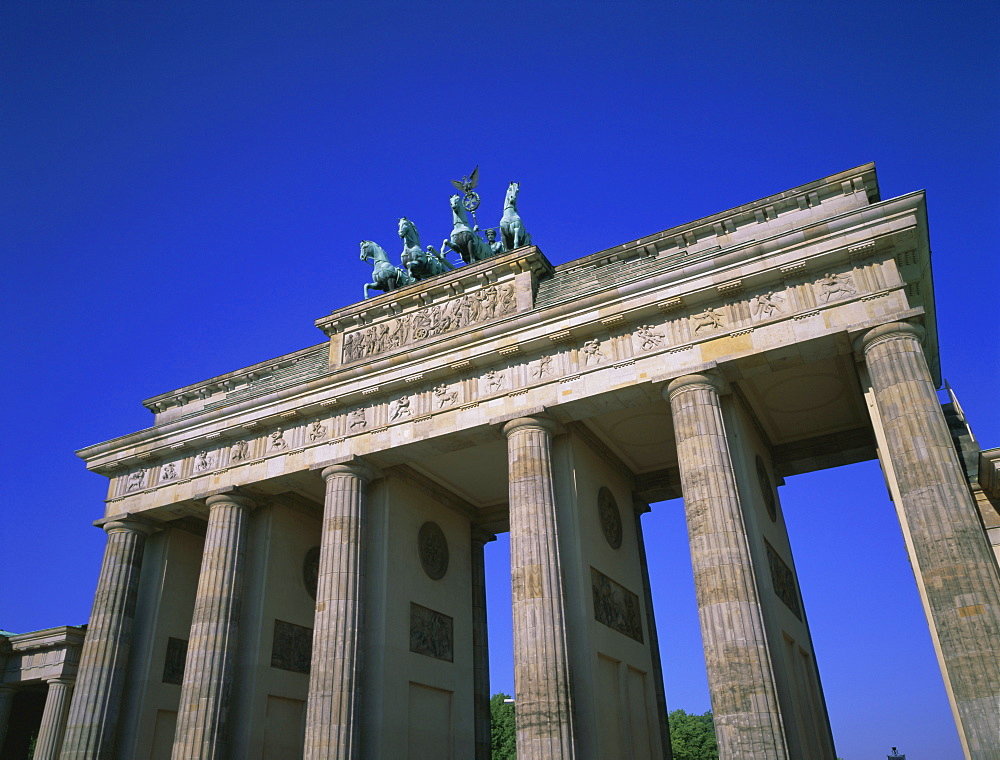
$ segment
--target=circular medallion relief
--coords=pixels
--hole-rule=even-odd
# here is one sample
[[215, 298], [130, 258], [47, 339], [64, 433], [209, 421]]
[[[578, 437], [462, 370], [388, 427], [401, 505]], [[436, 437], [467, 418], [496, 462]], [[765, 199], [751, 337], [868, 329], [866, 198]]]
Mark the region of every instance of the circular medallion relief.
[[428, 576], [435, 581], [441, 579], [447, 572], [449, 560], [449, 553], [446, 538], [440, 526], [433, 522], [428, 521], [422, 525], [418, 534], [418, 551], [422, 567]]
[[772, 522], [776, 521], [776, 500], [774, 488], [772, 485], [765, 463], [759, 455], [756, 458], [756, 466], [757, 474], [762, 495], [768, 514]]
[[317, 596], [320, 554], [320, 547], [317, 546], [310, 549], [306, 554], [303, 563], [303, 581], [307, 592], [315, 600]]
[[620, 511], [613, 495], [607, 487], [601, 487], [598, 496], [598, 506], [600, 522], [605, 537], [612, 549], [617, 549], [621, 546], [623, 531]]

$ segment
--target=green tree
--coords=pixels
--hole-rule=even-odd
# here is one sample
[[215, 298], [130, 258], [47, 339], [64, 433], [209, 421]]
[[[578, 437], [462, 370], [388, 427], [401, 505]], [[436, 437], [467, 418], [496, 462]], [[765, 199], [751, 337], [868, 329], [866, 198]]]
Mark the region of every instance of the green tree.
[[508, 694], [499, 693], [492, 696], [490, 701], [491, 723], [491, 754], [492, 760], [516, 760], [516, 743], [515, 712], [513, 703], [505, 704], [504, 700], [511, 698]]
[[669, 728], [674, 760], [718, 760], [718, 751], [714, 729], [713, 712], [707, 712], [702, 715], [689, 714], [680, 708], [668, 713]]

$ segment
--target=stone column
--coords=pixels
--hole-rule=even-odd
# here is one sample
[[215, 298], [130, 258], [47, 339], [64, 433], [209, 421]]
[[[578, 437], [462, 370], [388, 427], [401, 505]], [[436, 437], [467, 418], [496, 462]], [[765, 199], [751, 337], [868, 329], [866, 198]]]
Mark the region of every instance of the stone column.
[[517, 741], [517, 756], [523, 760], [552, 760], [576, 756], [566, 631], [566, 614], [557, 531], [557, 520], [551, 454], [551, 440], [554, 424], [546, 418], [517, 418], [503, 426], [508, 440], [511, 562]]
[[910, 560], [922, 585], [924, 608], [939, 645], [939, 655], [971, 757], [977, 760], [1000, 758], [1000, 629], [1000, 580], [945, 419], [922, 349], [923, 328], [905, 323], [891, 323], [867, 331], [855, 345], [863, 353], [883, 428], [888, 458], [894, 472], [901, 503], [896, 507], [908, 536]]
[[714, 374], [682, 376], [672, 381], [663, 393], [671, 405], [699, 612], [720, 760], [751, 758], [787, 760], [789, 754], [778, 704], [776, 683], [765, 634], [758, 592], [720, 402], [724, 379]]
[[33, 760], [56, 760], [64, 735], [67, 714], [74, 681], [60, 678], [48, 680], [48, 689], [39, 731], [36, 742]]
[[361, 656], [364, 616], [366, 496], [366, 486], [374, 476], [372, 470], [360, 462], [327, 466], [320, 475], [327, 481], [322, 531], [313, 643], [305, 733], [304, 760], [345, 760], [358, 758], [360, 754], [362, 667]]
[[124, 677], [129, 654], [145, 538], [155, 527], [138, 520], [126, 518], [103, 524], [108, 538], [92, 610], [83, 645], [61, 753], [62, 760], [103, 760], [113, 756], [117, 725], [124, 687]]
[[231, 690], [237, 644], [247, 538], [247, 525], [252, 502], [243, 496], [229, 493], [208, 497], [209, 517], [189, 639], [171, 760], [212, 760], [225, 756]]
[[10, 714], [16, 690], [15, 686], [8, 684], [0, 684], [0, 752], [2, 752], [5, 739], [9, 723]]
[[484, 548], [485, 544], [496, 539], [495, 535], [489, 533], [473, 524], [471, 532], [471, 564], [473, 679], [475, 736], [475, 760], [491, 760], [491, 724], [488, 634], [486, 596], [486, 580]]
[[645, 606], [647, 613], [647, 625], [653, 672], [656, 705], [662, 750], [663, 760], [671, 760], [672, 753], [661, 659], [654, 613], [650, 581], [641, 520], [641, 515], [650, 511], [649, 505], [634, 498], [633, 505], [634, 520], [641, 571]]

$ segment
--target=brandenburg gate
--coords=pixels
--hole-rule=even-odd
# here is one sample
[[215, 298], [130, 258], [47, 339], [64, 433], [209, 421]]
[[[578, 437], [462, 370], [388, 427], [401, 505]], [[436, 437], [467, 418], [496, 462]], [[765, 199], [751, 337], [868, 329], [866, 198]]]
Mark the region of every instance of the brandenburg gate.
[[107, 758], [488, 758], [490, 737], [484, 547], [498, 532], [510, 531], [518, 756], [522, 758], [670, 758], [661, 662], [673, 654], [658, 647], [641, 519], [651, 503], [683, 496], [708, 676], [721, 759], [835, 760], [832, 736], [777, 486], [788, 476], [878, 457], [894, 502], [965, 753], [978, 760], [1000, 758], [1000, 585], [997, 557], [999, 477], [980, 486], [963, 457], [936, 390], [941, 385], [925, 199], [922, 191], [883, 201], [870, 164], [553, 267], [521, 231], [514, 245], [452, 235], [468, 264], [408, 284], [401, 269], [383, 293], [317, 319], [323, 343], [148, 399], [153, 426], [78, 452], [89, 468], [110, 478], [102, 526], [107, 544], [61, 745], [64, 760]]

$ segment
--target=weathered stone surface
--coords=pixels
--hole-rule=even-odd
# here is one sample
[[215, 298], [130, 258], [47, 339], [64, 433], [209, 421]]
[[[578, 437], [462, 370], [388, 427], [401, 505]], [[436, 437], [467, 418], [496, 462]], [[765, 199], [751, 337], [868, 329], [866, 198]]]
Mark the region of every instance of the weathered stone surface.
[[926, 612], [938, 642], [944, 674], [951, 691], [968, 750], [973, 760], [994, 760], [1000, 756], [1000, 658], [996, 652], [1000, 636], [1000, 579], [955, 449], [922, 351], [923, 328], [905, 323], [893, 323], [875, 328], [861, 336], [856, 347], [863, 353], [885, 435], [889, 458], [901, 499], [899, 509], [917, 577], [922, 584]]
[[518, 756], [527, 760], [547, 760], [576, 757], [566, 637], [566, 617], [551, 457], [551, 439], [553, 425], [547, 418], [517, 418], [503, 426], [508, 442], [512, 593], [513, 597], [515, 688]]
[[65, 760], [102, 760], [113, 757], [115, 738], [130, 647], [138, 586], [145, 540], [152, 528], [148, 523], [129, 519], [109, 521], [104, 526], [108, 538], [93, 607], [86, 634], [73, 697], [71, 703], [61, 757]]
[[786, 759], [789, 755], [765, 633], [755, 577], [744, 528], [744, 519], [726, 436], [719, 395], [722, 382], [718, 375], [688, 375], [673, 380], [664, 391], [672, 410], [698, 604], [720, 760], [751, 758]]
[[252, 504], [247, 498], [231, 494], [210, 496], [206, 501], [210, 511], [188, 647], [171, 760], [211, 760], [225, 756], [233, 670], [237, 644], [247, 538], [247, 523]]
[[374, 474], [361, 462], [353, 464], [333, 465], [322, 470], [326, 488], [311, 670], [306, 720], [305, 760], [346, 760], [360, 757], [360, 717], [358, 713], [362, 683], [361, 635], [363, 626], [365, 507], [365, 489]]
[[48, 690], [41, 722], [35, 745], [33, 760], [56, 760], [63, 740], [65, 725], [74, 681], [67, 679], [53, 679], [48, 682]]

